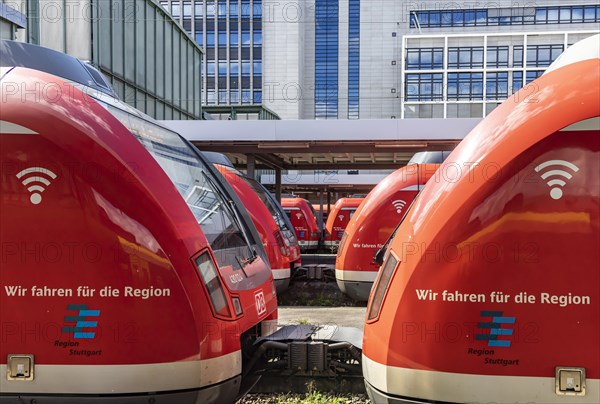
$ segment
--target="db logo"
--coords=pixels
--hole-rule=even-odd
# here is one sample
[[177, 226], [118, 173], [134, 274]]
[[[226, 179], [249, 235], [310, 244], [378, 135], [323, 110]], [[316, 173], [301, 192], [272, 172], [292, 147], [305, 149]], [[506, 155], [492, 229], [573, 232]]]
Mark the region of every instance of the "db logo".
[[257, 312], [259, 316], [266, 313], [266, 306], [265, 299], [264, 295], [262, 291], [261, 291], [255, 294], [255, 304]]

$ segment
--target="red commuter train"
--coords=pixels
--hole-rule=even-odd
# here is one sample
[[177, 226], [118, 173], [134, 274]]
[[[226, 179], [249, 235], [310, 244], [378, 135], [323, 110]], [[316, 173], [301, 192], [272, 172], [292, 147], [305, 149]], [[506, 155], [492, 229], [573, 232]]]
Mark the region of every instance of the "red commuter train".
[[285, 291], [289, 285], [291, 274], [291, 268], [290, 251], [286, 244], [284, 236], [274, 218], [271, 212], [259, 196], [255, 189], [245, 178], [241, 173], [235, 171], [229, 167], [219, 164], [214, 165], [235, 191], [244, 204], [250, 215], [261, 237], [263, 245], [266, 251], [277, 289], [278, 294]]
[[245, 182], [250, 186], [268, 209], [284, 237], [284, 241], [286, 246], [289, 250], [290, 261], [292, 270], [300, 266], [302, 262], [301, 257], [301, 252], [299, 244], [295, 234], [294, 228], [289, 218], [281, 205], [269, 190], [257, 180], [247, 176], [235, 168], [230, 160], [224, 154], [215, 152], [203, 152], [203, 155], [211, 162], [216, 165], [220, 165], [226, 167], [231, 171], [235, 173]]
[[0, 269], [0, 369], [0, 401], [162, 403], [232, 402], [256, 380], [245, 369], [247, 348], [278, 315], [274, 282], [260, 239], [239, 199], [189, 142], [118, 100], [98, 71], [69, 56], [34, 45], [0, 41], [0, 78], [2, 105], [0, 109], [1, 219], [2, 261]]
[[367, 301], [380, 266], [375, 259], [376, 254], [384, 245], [410, 206], [413, 200], [421, 188], [435, 173], [440, 164], [413, 164], [411, 160], [408, 165], [397, 170], [389, 175], [374, 188], [370, 192], [356, 211], [346, 228], [337, 253], [335, 269], [336, 282], [341, 291], [353, 299], [361, 301]]
[[294, 227], [299, 244], [302, 251], [314, 250], [319, 248], [320, 238], [320, 234], [314, 209], [308, 201], [302, 198], [282, 198], [281, 204], [291, 222]]
[[486, 402], [519, 403], [600, 403], [600, 77], [600, 36], [596, 35], [572, 46], [540, 77], [493, 110], [458, 146], [439, 169], [443, 181], [430, 181], [415, 201], [391, 243], [369, 301], [363, 343], [363, 372], [369, 394], [375, 403]]
[[324, 243], [325, 247], [329, 248], [336, 252], [345, 229], [364, 199], [365, 198], [340, 198], [335, 204], [328, 215], [326, 223], [326, 231], [324, 239]]

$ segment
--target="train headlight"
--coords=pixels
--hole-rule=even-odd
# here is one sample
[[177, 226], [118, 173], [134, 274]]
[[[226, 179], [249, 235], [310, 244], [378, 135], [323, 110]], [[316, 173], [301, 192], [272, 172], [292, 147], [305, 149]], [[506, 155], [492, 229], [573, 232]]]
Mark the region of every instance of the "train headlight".
[[278, 245], [280, 249], [281, 254], [285, 256], [289, 255], [288, 249], [287, 249], [282, 235], [280, 231], [276, 231], [275, 234], [274, 234], [277, 241]]
[[216, 315], [231, 318], [232, 314], [225, 294], [223, 286], [217, 272], [217, 270], [208, 252], [205, 252], [195, 259], [196, 264], [201, 277], [206, 287], [214, 310]]
[[341, 238], [338, 248], [337, 256], [339, 257], [344, 248], [345, 243], [348, 236], [347, 232], [344, 232]]
[[379, 276], [373, 289], [370, 298], [369, 306], [368, 310], [367, 321], [371, 321], [378, 318], [384, 298], [386, 294], [391, 280], [398, 263], [398, 261], [392, 253], [390, 252], [383, 266]]
[[238, 297], [232, 297], [232, 301], [234, 309], [236, 316], [241, 316], [243, 312], [240, 300]]

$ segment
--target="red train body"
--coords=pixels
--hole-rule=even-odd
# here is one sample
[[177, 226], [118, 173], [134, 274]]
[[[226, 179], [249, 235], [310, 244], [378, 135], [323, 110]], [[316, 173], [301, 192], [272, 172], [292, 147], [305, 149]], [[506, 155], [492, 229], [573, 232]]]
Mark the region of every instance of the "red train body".
[[[96, 89], [81, 86], [76, 77], [86, 77], [86, 69], [78, 60], [38, 46], [0, 42], [2, 101], [0, 116], [1, 211], [2, 262], [0, 269], [0, 370], [0, 401], [77, 402], [232, 402], [243, 390], [247, 377], [242, 377], [242, 350], [259, 333], [257, 326], [277, 318], [277, 303], [272, 276], [255, 230], [247, 229], [248, 213], [227, 206], [224, 184], [216, 184], [213, 175], [190, 145], [179, 136], [105, 94], [86, 95]], [[49, 63], [51, 68], [68, 65], [68, 79], [20, 66], [19, 57], [30, 58], [33, 64]]]
[[570, 47], [544, 75], [511, 97], [484, 119], [463, 141], [440, 168], [443, 181], [430, 181], [414, 204], [394, 237], [370, 297], [363, 343], [363, 370], [368, 391], [375, 402], [479, 402], [600, 403], [600, 270], [600, 82], [599, 35]]
[[410, 206], [418, 191], [434, 174], [440, 165], [434, 164], [411, 164], [393, 172], [382, 181], [370, 192], [356, 211], [347, 226], [337, 254], [335, 270], [337, 283], [341, 291], [356, 300], [367, 301], [373, 284], [377, 276], [379, 265], [375, 260], [375, 255], [384, 245]]
[[307, 200], [300, 198], [282, 198], [281, 205], [288, 216], [295, 230], [299, 245], [303, 251], [318, 249], [320, 240], [320, 236], [315, 215], [311, 205]]
[[222, 165], [216, 164], [215, 166], [233, 188], [250, 214], [251, 218], [259, 233], [268, 258], [278, 292], [282, 292], [288, 289], [291, 273], [290, 249], [286, 246], [284, 236], [270, 211], [256, 192], [246, 180], [245, 178], [227, 167]]
[[336, 251], [345, 230], [353, 216], [364, 199], [365, 198], [340, 198], [335, 204], [328, 215], [326, 223], [326, 231], [324, 239], [324, 246]]

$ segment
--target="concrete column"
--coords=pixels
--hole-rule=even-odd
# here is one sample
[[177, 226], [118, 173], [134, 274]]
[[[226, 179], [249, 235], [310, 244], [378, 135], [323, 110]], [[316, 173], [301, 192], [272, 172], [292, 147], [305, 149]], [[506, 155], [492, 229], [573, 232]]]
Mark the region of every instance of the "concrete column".
[[281, 202], [281, 187], [282, 177], [281, 168], [276, 168], [275, 171], [275, 196], [278, 202]]
[[247, 154], [246, 175], [251, 178], [255, 179], [255, 156], [252, 154]]
[[323, 212], [323, 191], [321, 188], [319, 191], [319, 202], [320, 210], [318, 220], [318, 226], [321, 236], [322, 237], [324, 233]]

